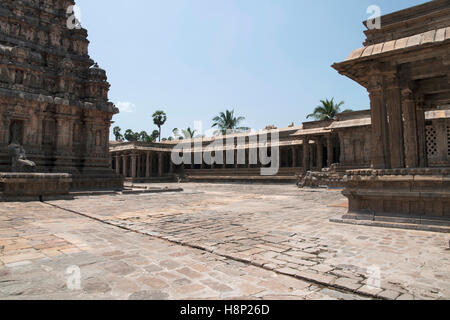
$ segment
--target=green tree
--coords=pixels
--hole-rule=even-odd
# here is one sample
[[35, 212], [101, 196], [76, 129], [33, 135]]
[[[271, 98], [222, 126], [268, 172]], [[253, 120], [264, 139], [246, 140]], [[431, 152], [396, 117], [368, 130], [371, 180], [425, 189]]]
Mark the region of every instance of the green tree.
[[150, 136], [146, 131], [137, 132], [133, 132], [133, 130], [129, 129], [125, 132], [124, 136], [127, 141], [132, 142], [154, 142], [159, 136], [159, 132], [158, 130], [154, 130]]
[[165, 112], [160, 110], [158, 110], [152, 115], [154, 124], [158, 127], [159, 131], [159, 135], [158, 137], [160, 142], [161, 140], [161, 127], [165, 124], [167, 120], [167, 116]]
[[124, 138], [128, 141], [131, 142], [138, 141], [139, 137], [139, 134], [134, 132], [130, 129], [127, 129], [124, 134]]
[[182, 130], [183, 135], [185, 139], [190, 139], [195, 138], [195, 133], [196, 135], [197, 130], [192, 130], [189, 126], [186, 130]]
[[141, 131], [138, 135], [138, 141], [143, 142], [150, 142], [154, 141], [151, 136], [150, 137], [146, 131]]
[[121, 128], [118, 126], [117, 126], [113, 128], [113, 133], [115, 137], [115, 140], [121, 142], [125, 139], [124, 138], [122, 134], [121, 133]]
[[214, 124], [213, 122], [212, 128], [216, 127], [217, 129], [216, 134], [220, 134], [225, 135], [230, 132], [240, 132], [250, 130], [246, 127], [240, 127], [241, 122], [245, 121], [245, 117], [234, 117], [234, 110], [226, 110], [225, 113], [221, 112], [218, 117], [213, 118]]
[[[321, 100], [321, 105], [318, 105], [315, 109], [313, 113], [307, 116], [307, 118], [314, 118], [321, 121], [326, 120], [334, 120], [339, 113], [341, 113], [341, 108], [344, 104], [344, 100], [337, 104], [334, 101], [334, 97], [330, 100], [326, 99], [327, 100]], [[348, 109], [344, 111], [342, 112], [350, 112], [353, 110]]]
[[152, 142], [156, 141], [160, 136], [160, 132], [158, 130], [154, 130], [151, 135], [151, 138]]

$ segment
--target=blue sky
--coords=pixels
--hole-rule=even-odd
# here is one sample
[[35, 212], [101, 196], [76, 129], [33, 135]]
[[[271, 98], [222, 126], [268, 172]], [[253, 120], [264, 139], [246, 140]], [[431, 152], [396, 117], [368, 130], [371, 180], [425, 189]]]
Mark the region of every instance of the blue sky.
[[81, 25], [89, 30], [90, 54], [107, 72], [111, 85], [110, 99], [123, 110], [113, 120], [123, 129], [144, 130], [151, 132], [155, 129], [151, 116], [156, 109], [167, 111], [168, 120], [163, 129], [163, 137], [170, 136], [173, 128], [194, 127], [194, 121], [203, 121], [204, 131], [212, 125], [211, 119], [225, 109], [234, 108], [237, 115], [246, 116], [246, 125], [256, 130], [272, 124], [283, 128], [293, 122], [297, 125], [304, 121], [321, 99], [334, 97], [345, 102], [345, 107], [357, 110], [370, 108], [366, 90], [329, 67], [334, 63], [345, 59], [352, 50], [361, 47], [364, 40], [362, 21], [369, 17], [366, 11], [370, 5], [378, 5], [384, 14], [425, 2], [417, 0], [324, 0], [320, 1], [282, 0], [137, 0], [120, 1], [100, 0], [77, 0], [77, 4], [81, 9]]

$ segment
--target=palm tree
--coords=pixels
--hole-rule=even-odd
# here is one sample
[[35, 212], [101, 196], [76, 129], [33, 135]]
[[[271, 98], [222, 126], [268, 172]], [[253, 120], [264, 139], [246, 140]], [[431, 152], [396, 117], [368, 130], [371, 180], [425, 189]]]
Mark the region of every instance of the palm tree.
[[228, 111], [230, 110], [226, 110], [226, 112], [221, 112], [218, 117], [213, 118], [214, 123], [212, 126], [213, 128], [216, 127], [219, 129], [216, 133], [221, 133], [222, 135], [226, 135], [229, 131], [233, 132], [246, 131], [250, 129], [246, 127], [241, 127], [239, 126], [241, 122], [245, 120], [245, 117], [235, 117], [234, 114], [234, 110]]
[[195, 133], [196, 135], [197, 130], [192, 130], [189, 126], [186, 130], [182, 130], [183, 135], [185, 139], [190, 139], [195, 138]]
[[160, 110], [158, 110], [152, 115], [154, 124], [158, 127], [159, 131], [159, 141], [161, 141], [161, 128], [165, 123], [167, 120], [167, 116], [165, 112]]
[[[317, 120], [323, 121], [324, 120], [333, 120], [336, 118], [337, 114], [341, 113], [340, 107], [344, 105], [344, 100], [337, 104], [334, 101], [334, 97], [330, 100], [326, 99], [325, 101], [321, 99], [321, 105], [317, 106], [312, 114], [308, 115], [307, 118], [309, 118], [313, 117]], [[348, 109], [344, 111], [342, 112], [350, 112], [353, 110]]]

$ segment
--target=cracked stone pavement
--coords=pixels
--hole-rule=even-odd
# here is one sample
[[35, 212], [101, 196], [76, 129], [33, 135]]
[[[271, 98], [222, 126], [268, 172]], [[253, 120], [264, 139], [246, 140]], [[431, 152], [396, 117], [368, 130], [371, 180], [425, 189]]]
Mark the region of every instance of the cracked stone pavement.
[[[329, 219], [341, 216], [346, 211], [346, 200], [338, 190], [301, 190], [292, 185], [197, 184], [181, 184], [185, 191], [181, 193], [81, 197], [74, 200], [62, 200], [45, 203], [0, 203], [0, 299], [7, 299], [246, 299], [360, 299], [370, 297], [388, 299], [450, 299], [450, 255], [448, 234], [339, 224], [331, 223]], [[81, 270], [81, 290], [68, 290], [66, 269], [73, 264]]]

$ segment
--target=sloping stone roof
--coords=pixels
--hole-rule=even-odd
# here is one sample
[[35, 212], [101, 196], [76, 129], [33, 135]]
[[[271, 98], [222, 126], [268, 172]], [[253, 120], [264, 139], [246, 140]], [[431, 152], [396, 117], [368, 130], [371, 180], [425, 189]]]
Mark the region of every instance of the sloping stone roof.
[[450, 40], [450, 27], [442, 28], [441, 29], [433, 30], [403, 38], [380, 43], [360, 48], [353, 51], [348, 57], [345, 61], [349, 61], [367, 57], [372, 57], [378, 55], [384, 54], [389, 52], [393, 52], [415, 47], [433, 44], [441, 42]]

